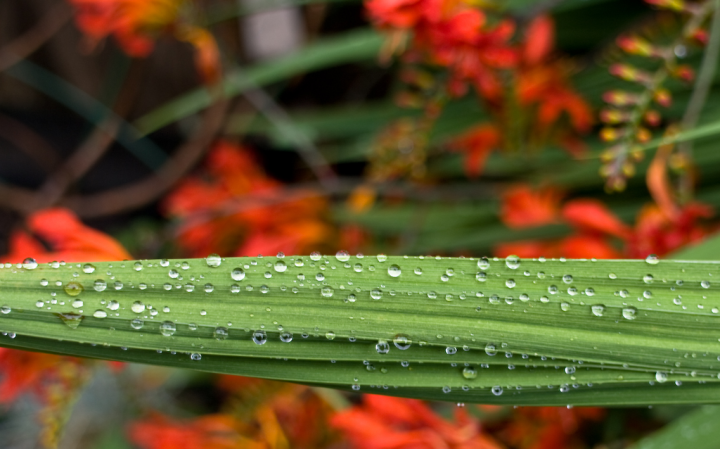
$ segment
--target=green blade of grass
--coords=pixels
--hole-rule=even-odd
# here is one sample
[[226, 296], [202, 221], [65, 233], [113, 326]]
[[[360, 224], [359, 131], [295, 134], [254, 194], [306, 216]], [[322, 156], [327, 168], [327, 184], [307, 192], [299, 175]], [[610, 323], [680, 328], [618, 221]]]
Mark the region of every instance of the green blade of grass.
[[335, 257], [227, 258], [217, 267], [210, 267], [204, 258], [163, 262], [155, 260], [84, 264], [41, 265], [33, 269], [6, 265], [0, 272], [0, 330], [8, 334], [0, 339], [2, 346], [72, 355], [171, 366], [276, 379], [329, 387], [439, 400], [532, 405], [622, 405], [720, 402], [719, 296], [715, 293], [714, 276], [720, 274], [718, 262], [661, 261], [658, 265], [636, 260], [488, 260], [426, 257], [350, 258], [341, 261]]
[[[238, 95], [251, 86], [262, 86], [310, 71], [347, 63], [371, 59], [377, 55], [383, 40], [382, 36], [371, 30], [362, 30], [349, 32], [341, 36], [325, 39], [309, 45], [301, 50], [288, 56], [275, 60], [258, 64], [248, 68], [237, 74], [230, 73], [223, 79], [222, 90], [227, 97]], [[181, 96], [140, 117], [135, 124], [145, 135], [173, 122], [198, 112], [211, 104], [214, 98], [206, 88], [199, 88]]]

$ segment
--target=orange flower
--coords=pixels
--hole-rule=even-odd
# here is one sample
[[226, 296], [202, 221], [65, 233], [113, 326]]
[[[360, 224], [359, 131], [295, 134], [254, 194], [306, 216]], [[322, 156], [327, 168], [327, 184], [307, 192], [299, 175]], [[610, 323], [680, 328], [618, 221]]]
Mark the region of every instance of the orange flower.
[[453, 449], [500, 449], [499, 445], [488, 436], [480, 432], [479, 424], [469, 416], [464, 409], [456, 409], [456, 422], [449, 422], [439, 417], [425, 404], [419, 400], [395, 398], [375, 395], [363, 395], [363, 404], [336, 414], [331, 420], [331, 425], [338, 428], [344, 433], [357, 449], [398, 449], [402, 448]]
[[222, 414], [207, 415], [191, 420], [177, 421], [158, 414], [154, 414], [144, 420], [133, 423], [128, 430], [130, 440], [135, 444], [144, 449], [193, 449], [202, 448], [225, 449], [267, 449], [265, 443], [254, 441], [242, 435], [250, 430], [245, 424], [231, 416]]
[[38, 241], [23, 230], [15, 230], [10, 237], [10, 253], [0, 257], [2, 261], [17, 263], [28, 257], [33, 257], [39, 262], [49, 262], [54, 260], [70, 262], [106, 261], [130, 259], [131, 257], [123, 247], [113, 238], [103, 233], [86, 226], [69, 210], [61, 208], [53, 208], [39, 211], [34, 213], [27, 218], [26, 222], [28, 230], [52, 246], [53, 251], [47, 251]]
[[511, 228], [524, 228], [538, 226], [555, 223], [559, 212], [559, 205], [561, 197], [560, 192], [553, 188], [549, 187], [534, 190], [529, 186], [524, 184], [515, 186], [505, 191], [502, 197], [502, 202], [500, 216], [504, 224]]
[[180, 220], [179, 242], [192, 256], [203, 257], [211, 253], [255, 256], [259, 254], [294, 253], [308, 252], [326, 241], [331, 232], [330, 228], [321, 218], [326, 209], [326, 201], [310, 190], [290, 192], [286, 191], [279, 182], [267, 177], [248, 151], [238, 145], [222, 141], [217, 143], [208, 156], [203, 176], [190, 177], [181, 182], [165, 199], [163, 206], [165, 213]]
[[220, 65], [219, 54], [215, 40], [208, 31], [185, 20], [193, 15], [185, 10], [186, 0], [67, 0], [74, 6], [76, 24], [87, 37], [92, 47], [111, 34], [128, 55], [135, 57], [146, 57], [151, 53], [156, 37], [163, 33], [172, 34], [178, 39], [194, 46], [196, 51], [195, 56], [196, 65], [205, 82], [210, 83], [218, 82], [220, 75]]
[[585, 199], [580, 199], [567, 202], [564, 206], [562, 212], [563, 219], [571, 225], [586, 231], [591, 232], [611, 235], [623, 238], [629, 237], [631, 232], [630, 228], [619, 220], [604, 204], [597, 200]]
[[600, 408], [574, 408], [570, 409], [559, 407], [521, 407], [515, 412], [513, 417], [499, 433], [501, 437], [516, 449], [554, 449], [574, 447], [582, 447], [578, 437], [580, 429], [590, 421], [599, 421], [605, 416], [605, 410]]
[[491, 151], [497, 148], [500, 144], [500, 133], [494, 125], [490, 124], [483, 124], [473, 128], [453, 141], [450, 146], [458, 151], [465, 153], [464, 167], [468, 177], [476, 177], [481, 173]]
[[709, 234], [711, 230], [698, 224], [699, 219], [712, 217], [713, 212], [711, 207], [700, 203], [691, 203], [681, 208], [676, 217], [671, 219], [655, 204], [650, 204], [646, 206], [639, 212], [633, 234], [628, 243], [628, 253], [630, 257], [643, 258], [650, 254], [663, 255], [689, 244], [696, 243]]

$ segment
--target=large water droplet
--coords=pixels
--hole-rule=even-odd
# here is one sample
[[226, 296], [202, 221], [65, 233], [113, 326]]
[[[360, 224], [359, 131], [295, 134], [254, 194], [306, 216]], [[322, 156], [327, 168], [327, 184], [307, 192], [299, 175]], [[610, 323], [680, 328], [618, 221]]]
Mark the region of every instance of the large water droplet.
[[32, 270], [36, 269], [38, 265], [37, 261], [33, 258], [25, 258], [22, 263], [23, 268], [28, 270]]
[[400, 350], [406, 350], [410, 348], [412, 344], [412, 342], [410, 338], [409, 337], [405, 335], [399, 334], [393, 339], [393, 342], [396, 348]]
[[95, 291], [100, 292], [104, 291], [107, 287], [107, 283], [103, 280], [102, 279], [98, 279], [94, 282], [93, 287]]
[[375, 346], [376, 352], [380, 354], [386, 354], [390, 351], [390, 346], [388, 342], [384, 340], [379, 340], [377, 344]]
[[392, 277], [399, 277], [401, 274], [401, 268], [397, 265], [390, 265], [388, 269], [388, 274]]
[[95, 268], [92, 264], [86, 263], [88, 264], [84, 264], [82, 269], [84, 273], [89, 274], [94, 273], [95, 269]]
[[190, 356], [191, 360], [196, 361], [200, 361], [202, 357], [202, 355], [198, 353], [192, 353]]
[[252, 339], [254, 343], [258, 345], [262, 345], [266, 343], [267, 341], [267, 336], [265, 332], [263, 331], [255, 331], [252, 336]]
[[512, 279], [509, 279], [505, 281], [505, 283], [506, 287], [510, 288], [514, 288], [516, 286], [516, 282]]
[[6, 305], [2, 305], [4, 306], [0, 307], [0, 312], [3, 314], [9, 314], [11, 311], [11, 307]]
[[71, 303], [72, 307], [77, 309], [82, 308], [84, 304], [83, 300], [79, 299], [76, 299]]
[[603, 316], [603, 315], [605, 308], [603, 305], [592, 305], [591, 308], [593, 315], [596, 316], [600, 317]]
[[341, 262], [345, 262], [349, 260], [350, 259], [350, 255], [347, 251], [343, 250], [341, 250], [336, 253], [336, 259]]
[[657, 382], [662, 383], [666, 382], [667, 380], [667, 373], [659, 371], [657, 371], [655, 377]]
[[479, 269], [484, 271], [490, 268], [490, 260], [486, 257], [481, 257], [483, 258], [479, 259], [477, 265]]
[[176, 326], [174, 322], [170, 321], [165, 321], [161, 323], [160, 328], [160, 333], [164, 336], [169, 337], [173, 335], [176, 331]]
[[315, 251], [310, 254], [310, 259], [314, 261], [319, 261], [322, 257], [322, 256], [319, 252]]
[[315, 277], [317, 281], [324, 281], [325, 279], [325, 277], [323, 273], [317, 273]]
[[136, 271], [141, 271], [143, 268], [143, 264], [139, 261], [138, 261], [134, 263], [133, 268]]
[[109, 309], [114, 311], [119, 309], [120, 305], [118, 301], [114, 300], [111, 300], [106, 307]]
[[66, 294], [73, 297], [79, 295], [83, 292], [84, 288], [83, 287], [79, 282], [75, 281], [69, 281], [63, 288]]
[[132, 311], [136, 313], [142, 313], [144, 310], [145, 312], [145, 306], [142, 302], [138, 301], [136, 301], [132, 304], [131, 309]]
[[506, 257], [505, 262], [507, 267], [511, 269], [515, 269], [519, 268], [520, 264], [520, 260], [519, 256], [511, 255]]
[[657, 255], [651, 254], [647, 256], [645, 260], [647, 264], [654, 265], [658, 264], [660, 260]]
[[494, 356], [497, 354], [497, 350], [495, 345], [490, 343], [486, 345], [485, 350], [486, 354], [490, 356]]
[[211, 254], [206, 257], [206, 263], [208, 267], [212, 268], [216, 268], [220, 266], [222, 262], [222, 258], [219, 255], [215, 254]]
[[178, 271], [174, 269], [170, 269], [168, 273], [168, 275], [169, 277], [174, 279], [178, 278], [179, 274], [179, 272]]
[[107, 313], [103, 310], [97, 310], [93, 313], [93, 317], [102, 319], [107, 317]]
[[625, 319], [630, 320], [634, 320], [636, 317], [637, 313], [637, 309], [633, 307], [627, 307], [623, 309], [622, 314]]
[[83, 315], [70, 312], [71, 313], [61, 313], [57, 314], [57, 315], [63, 323], [72, 329], [77, 329], [81, 323], [83, 319]]
[[381, 263], [387, 261], [387, 257], [388, 258], [385, 254], [379, 254], [375, 257], [377, 257], [377, 261]]
[[496, 395], [494, 396], [499, 396], [503, 394], [503, 388], [500, 386], [493, 386], [491, 389], [492, 394]]
[[323, 287], [321, 290], [321, 295], [324, 297], [329, 298], [333, 296], [334, 292], [334, 290], [330, 287]]
[[240, 281], [244, 279], [245, 277], [245, 272], [241, 267], [240, 269], [239, 267], [232, 270], [231, 275], [232, 279], [236, 281]]
[[370, 293], [371, 298], [377, 300], [381, 299], [382, 295], [382, 291], [378, 289], [372, 289]]
[[290, 343], [293, 339], [293, 334], [289, 332], [285, 332], [280, 334], [280, 340], [285, 343]]
[[144, 323], [141, 319], [137, 318], [132, 320], [131, 320], [130, 324], [132, 328], [136, 330], [140, 330], [143, 327]]
[[465, 367], [462, 372], [463, 377], [466, 379], [473, 379], [477, 378], [478, 373], [476, 369], [472, 367]]
[[280, 260], [279, 260], [275, 262], [274, 267], [275, 271], [281, 273], [285, 272], [287, 269], [287, 265], [284, 261]]

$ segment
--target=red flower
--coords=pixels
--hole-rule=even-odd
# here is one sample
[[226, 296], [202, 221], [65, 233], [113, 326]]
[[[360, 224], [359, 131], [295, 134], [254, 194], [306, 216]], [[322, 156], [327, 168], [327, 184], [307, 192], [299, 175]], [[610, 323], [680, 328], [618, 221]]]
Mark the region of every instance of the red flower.
[[135, 57], [146, 57], [151, 53], [156, 37], [163, 33], [169, 33], [181, 41], [190, 43], [196, 50], [195, 57], [196, 65], [205, 82], [211, 83], [218, 82], [220, 75], [220, 65], [219, 54], [215, 40], [208, 31], [184, 20], [191, 15], [182, 13], [182, 7], [187, 3], [183, 0], [67, 0], [75, 7], [75, 18], [77, 26], [87, 37], [92, 47], [111, 34], [128, 55]]
[[341, 430], [357, 449], [478, 449], [500, 449], [499, 445], [488, 436], [480, 432], [479, 424], [468, 416], [463, 409], [456, 410], [456, 423], [449, 422], [439, 417], [422, 401], [371, 395], [364, 395], [363, 404], [336, 414], [331, 420], [331, 424]]
[[500, 145], [500, 134], [498, 130], [494, 125], [488, 124], [483, 124], [473, 128], [464, 134], [456, 138], [450, 145], [452, 148], [465, 153], [464, 168], [468, 177], [477, 177], [482, 171], [486, 161], [490, 153]]
[[279, 182], [268, 178], [245, 149], [229, 142], [218, 142], [209, 154], [203, 176], [190, 177], [181, 182], [165, 199], [163, 207], [167, 214], [180, 220], [179, 242], [195, 257], [203, 257], [210, 253], [231, 254], [242, 256], [255, 256], [259, 254], [294, 253], [308, 252], [323, 243], [331, 233], [331, 229], [321, 218], [326, 208], [326, 201], [311, 191], [287, 192]]
[[559, 211], [559, 207], [561, 196], [560, 192], [553, 188], [548, 187], [540, 189], [533, 189], [527, 185], [518, 185], [505, 191], [502, 197], [502, 201], [500, 217], [504, 224], [511, 228], [522, 228], [531, 227], [549, 224], [556, 222]]
[[129, 428], [129, 438], [135, 444], [144, 449], [193, 449], [202, 448], [225, 449], [267, 449], [266, 445], [244, 437], [242, 433], [248, 431], [247, 426], [232, 416], [220, 414], [202, 416], [193, 420], [176, 421], [158, 414], [154, 414], [144, 420], [133, 423]]
[[585, 231], [616, 236], [622, 238], [627, 238], [630, 234], [630, 228], [622, 222], [600, 201], [588, 199], [579, 199], [567, 202], [562, 209], [562, 216], [569, 224]]
[[570, 409], [559, 407], [521, 407], [515, 412], [513, 417], [505, 427], [500, 430], [500, 436], [516, 449], [554, 449], [576, 447], [582, 447], [578, 435], [583, 425], [590, 421], [599, 421], [605, 416], [605, 410], [600, 408], [589, 408], [583, 407]]

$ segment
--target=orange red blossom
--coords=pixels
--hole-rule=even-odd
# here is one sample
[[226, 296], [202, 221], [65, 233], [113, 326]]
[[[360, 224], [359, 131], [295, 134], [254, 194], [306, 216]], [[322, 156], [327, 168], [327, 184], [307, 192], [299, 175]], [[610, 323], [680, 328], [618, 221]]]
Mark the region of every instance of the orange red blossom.
[[168, 34], [181, 41], [191, 44], [195, 51], [195, 64], [204, 81], [208, 83], [214, 83], [220, 80], [220, 60], [218, 48], [215, 39], [209, 31], [186, 19], [192, 15], [192, 2], [188, 0], [68, 0], [75, 10], [75, 21], [78, 27], [85, 35], [92, 47], [111, 34], [124, 52], [133, 57], [146, 57], [151, 53], [156, 39], [163, 34]]
[[670, 216], [654, 204], [645, 205], [637, 215], [634, 226], [627, 225], [608, 209], [602, 202], [592, 199], [574, 199], [561, 204], [559, 192], [549, 187], [534, 190], [525, 184], [507, 190], [501, 208], [501, 219], [507, 226], [516, 228], [538, 226], [557, 223], [568, 224], [573, 230], [573, 234], [562, 239], [509, 242], [497, 245], [494, 251], [497, 256], [517, 255], [521, 257], [616, 258], [644, 258], [650, 254], [663, 255], [700, 240], [712, 231], [699, 221], [711, 217], [713, 212], [709, 206], [698, 203], [691, 203], [679, 208], [677, 215]]

